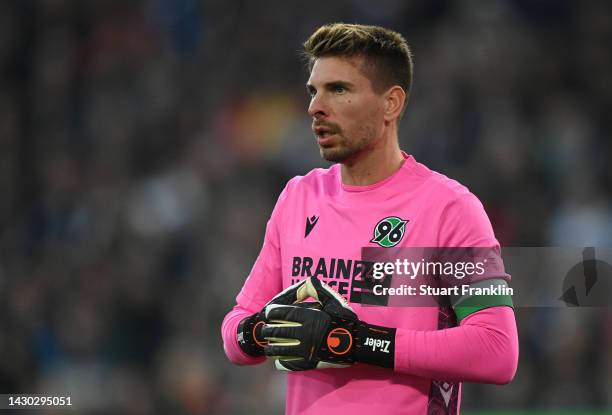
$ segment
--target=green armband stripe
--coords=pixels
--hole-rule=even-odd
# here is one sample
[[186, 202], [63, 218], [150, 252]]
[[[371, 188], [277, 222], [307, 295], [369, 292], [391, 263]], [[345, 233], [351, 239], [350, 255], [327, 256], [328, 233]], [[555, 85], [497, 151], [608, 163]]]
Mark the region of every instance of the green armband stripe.
[[465, 290], [466, 286], [462, 286], [462, 292], [468, 292], [464, 296], [454, 295], [450, 297], [451, 304], [459, 322], [470, 314], [483, 309], [496, 306], [507, 306], [514, 307], [511, 296], [512, 292], [509, 288], [507, 281], [502, 278], [492, 278], [479, 281], [469, 285], [469, 290]]
[[510, 295], [476, 295], [467, 298], [455, 306], [454, 309], [458, 322], [473, 313], [488, 308], [498, 306], [508, 306], [513, 308], [513, 302]]

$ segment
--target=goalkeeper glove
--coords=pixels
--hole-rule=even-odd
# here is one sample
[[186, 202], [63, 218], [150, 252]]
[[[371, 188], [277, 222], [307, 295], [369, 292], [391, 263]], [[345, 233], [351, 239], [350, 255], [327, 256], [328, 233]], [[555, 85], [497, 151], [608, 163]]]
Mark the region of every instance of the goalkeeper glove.
[[340, 295], [327, 285], [315, 278], [311, 277], [291, 287], [296, 293], [296, 301], [309, 296], [320, 302], [320, 310], [309, 307], [303, 307], [298, 304], [287, 305], [283, 304], [270, 304], [263, 308], [266, 322], [260, 334], [269, 342], [264, 346], [265, 355], [276, 359], [276, 367], [280, 370], [299, 371], [303, 370], [346, 367], [356, 362], [362, 362], [392, 369], [394, 365], [395, 328], [390, 328], [372, 325], [359, 320], [356, 314]]
[[254, 357], [263, 356], [264, 354], [264, 346], [268, 343], [262, 336], [261, 331], [265, 323], [263, 312], [258, 312], [244, 319], [239, 323], [237, 331], [237, 338], [240, 348], [247, 354]]
[[[240, 348], [247, 354], [254, 357], [264, 356], [264, 348], [268, 342], [262, 335], [262, 329], [265, 323], [265, 318], [264, 313], [265, 307], [274, 304], [288, 304], [299, 303], [308, 298], [308, 293], [304, 290], [298, 290], [303, 284], [303, 280], [289, 287], [278, 294], [269, 301], [260, 312], [255, 313], [250, 316], [245, 318], [239, 323], [237, 331], [237, 338]], [[319, 303], [301, 303], [301, 307], [308, 307], [315, 308]]]

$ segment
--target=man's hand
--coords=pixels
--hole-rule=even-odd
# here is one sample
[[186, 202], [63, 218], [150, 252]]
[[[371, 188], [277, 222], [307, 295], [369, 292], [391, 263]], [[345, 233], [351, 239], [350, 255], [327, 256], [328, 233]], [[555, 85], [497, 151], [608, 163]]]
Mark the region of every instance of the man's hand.
[[268, 343], [262, 336], [261, 331], [265, 323], [264, 319], [264, 315], [262, 312], [258, 312], [244, 319], [239, 323], [237, 331], [237, 338], [240, 348], [247, 354], [254, 357], [263, 356], [264, 354], [264, 346]]
[[254, 357], [264, 356], [264, 347], [269, 343], [262, 335], [262, 329], [265, 323], [265, 310], [268, 305], [279, 304], [290, 305], [295, 303], [301, 307], [317, 308], [319, 303], [303, 303], [310, 295], [314, 289], [307, 290], [306, 284], [308, 280], [303, 280], [289, 287], [278, 294], [270, 300], [262, 310], [243, 319], [239, 324], [237, 330], [237, 338], [240, 348], [247, 354]]
[[[276, 367], [281, 370], [297, 371], [302, 370], [346, 367], [358, 361], [385, 367], [392, 368], [394, 363], [395, 329], [371, 325], [359, 320], [356, 314], [341, 296], [326, 284], [315, 278], [311, 277], [284, 291], [296, 293], [285, 296], [285, 300], [295, 298], [294, 304], [271, 303], [264, 307], [264, 318], [266, 323], [260, 333], [267, 342], [264, 348], [265, 356], [276, 358]], [[321, 305], [317, 307], [299, 305], [299, 301], [309, 297], [314, 299]]]

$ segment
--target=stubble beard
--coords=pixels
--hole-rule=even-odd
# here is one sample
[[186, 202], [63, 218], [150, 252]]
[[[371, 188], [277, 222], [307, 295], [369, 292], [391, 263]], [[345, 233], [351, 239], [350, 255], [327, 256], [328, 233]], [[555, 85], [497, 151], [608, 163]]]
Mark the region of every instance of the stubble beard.
[[345, 137], [344, 135], [338, 134], [341, 139], [336, 143], [327, 147], [319, 146], [320, 154], [322, 158], [330, 162], [337, 163], [346, 163], [357, 158], [362, 153], [370, 147], [372, 143], [372, 139], [365, 136], [361, 137], [353, 142]]

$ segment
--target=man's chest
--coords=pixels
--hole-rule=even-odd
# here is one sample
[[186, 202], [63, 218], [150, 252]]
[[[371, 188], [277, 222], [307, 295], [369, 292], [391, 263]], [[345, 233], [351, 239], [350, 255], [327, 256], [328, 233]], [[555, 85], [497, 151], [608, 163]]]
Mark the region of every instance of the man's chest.
[[280, 233], [281, 252], [292, 254], [296, 253], [343, 256], [352, 256], [359, 255], [363, 248], [383, 248], [388, 249], [415, 246], [434, 246], [439, 235], [439, 207], [433, 204], [407, 198], [377, 204], [348, 206], [340, 204], [305, 201], [294, 206], [285, 216]]
[[348, 207], [340, 204], [311, 202], [298, 205], [285, 218], [280, 233], [283, 285], [288, 286], [304, 278], [313, 276], [326, 282], [352, 303], [387, 305], [387, 299], [370, 295], [369, 285], [373, 282], [371, 276], [374, 256], [386, 256], [393, 257], [394, 253], [408, 247], [435, 246], [438, 236], [439, 215], [436, 214], [436, 206], [426, 206], [418, 200], [399, 199], [378, 205], [356, 206]]

